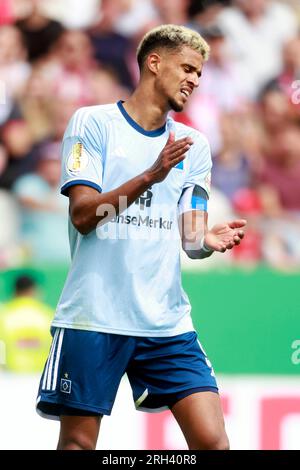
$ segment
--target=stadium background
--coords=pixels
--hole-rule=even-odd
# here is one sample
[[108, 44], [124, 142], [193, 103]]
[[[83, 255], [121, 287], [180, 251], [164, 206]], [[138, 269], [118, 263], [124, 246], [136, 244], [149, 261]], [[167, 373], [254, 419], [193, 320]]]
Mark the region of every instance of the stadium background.
[[[80, 106], [126, 99], [136, 82], [138, 75], [134, 60], [134, 50], [143, 33], [152, 26], [163, 23], [186, 24], [198, 30], [206, 37], [212, 48], [211, 60], [204, 67], [203, 78], [186, 111], [174, 117], [204, 132], [211, 142], [214, 165], [212, 179], [213, 187], [210, 208], [210, 223], [237, 215], [248, 218], [249, 224], [243, 246], [227, 255], [217, 255], [200, 263], [191, 262], [183, 255], [183, 282], [192, 304], [193, 319], [201, 340], [214, 366], [222, 394], [225, 417], [232, 449], [300, 449], [300, 321], [299, 317], [300, 227], [300, 1], [244, 0], [229, 1], [203, 0], [87, 0], [83, 2], [75, 0], [0, 0], [0, 347], [0, 436], [0, 449], [22, 449], [55, 448], [58, 425], [35, 416], [34, 403], [39, 377], [32, 363], [25, 365], [17, 357], [26, 355], [26, 347], [35, 353], [37, 366], [43, 353], [31, 339], [30, 325], [26, 340], [21, 337], [25, 330], [17, 325], [15, 342], [6, 345], [7, 326], [3, 318], [10, 319], [12, 312], [7, 309], [12, 298], [15, 279], [22, 274], [33, 276], [39, 287], [38, 298], [54, 310], [67, 272], [68, 262], [66, 202], [58, 191], [60, 157], [59, 148], [65, 125], [73, 111]], [[134, 411], [127, 380], [123, 379], [112, 417], [103, 419], [98, 448], [117, 449], [168, 449], [185, 448], [180, 432], [168, 413], [148, 415]], [[29, 314], [24, 310], [24, 323], [30, 324]], [[9, 355], [16, 358], [10, 367]]]

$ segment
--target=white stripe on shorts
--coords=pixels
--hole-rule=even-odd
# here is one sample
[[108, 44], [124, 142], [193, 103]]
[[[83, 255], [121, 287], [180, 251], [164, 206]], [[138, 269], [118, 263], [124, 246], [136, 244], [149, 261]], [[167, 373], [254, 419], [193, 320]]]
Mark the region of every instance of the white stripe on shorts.
[[53, 364], [55, 353], [56, 350], [58, 337], [59, 337], [60, 329], [58, 329], [58, 333], [55, 339], [55, 343], [50, 359], [49, 363], [49, 367], [47, 375], [46, 390], [50, 390], [51, 388], [51, 381], [53, 369]]
[[54, 351], [59, 331], [59, 329], [56, 329], [52, 342], [52, 343], [49, 355], [47, 361], [44, 374], [42, 385], [42, 389], [45, 390], [46, 388], [46, 382], [49, 369], [50, 360]]
[[147, 387], [143, 393], [135, 402], [135, 406], [138, 407], [139, 407], [144, 400], [145, 400], [149, 393]]
[[57, 352], [55, 361], [54, 372], [52, 388], [52, 390], [55, 390], [56, 388], [57, 378], [58, 372], [58, 368], [61, 352], [62, 345], [64, 334], [64, 329], [61, 329], [60, 332], [58, 342]]

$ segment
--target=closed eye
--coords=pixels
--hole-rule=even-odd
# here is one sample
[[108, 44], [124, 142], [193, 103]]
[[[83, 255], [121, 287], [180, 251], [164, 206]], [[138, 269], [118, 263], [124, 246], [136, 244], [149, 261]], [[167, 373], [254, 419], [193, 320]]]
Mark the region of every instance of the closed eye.
[[194, 67], [189, 65], [184, 65], [184, 71], [187, 73], [191, 73], [196, 72], [199, 79], [201, 77], [202, 73], [201, 71], [196, 71], [198, 70]]

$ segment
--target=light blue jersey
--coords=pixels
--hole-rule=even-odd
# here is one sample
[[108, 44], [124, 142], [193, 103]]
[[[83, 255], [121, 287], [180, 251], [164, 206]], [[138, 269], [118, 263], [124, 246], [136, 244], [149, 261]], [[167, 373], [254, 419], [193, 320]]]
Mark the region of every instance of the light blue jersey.
[[154, 131], [146, 131], [133, 121], [120, 103], [88, 107], [78, 110], [71, 119], [65, 134], [63, 144], [62, 179], [62, 193], [67, 195], [70, 186], [80, 184], [89, 186], [100, 192], [109, 192], [151, 167], [166, 144], [170, 130], [174, 131], [176, 140], [189, 135], [194, 142], [187, 154], [185, 160], [172, 169], [164, 181], [153, 185], [127, 209], [87, 235], [81, 235], [69, 220], [69, 231], [72, 263], [55, 315], [53, 326], [79, 329], [135, 336], [163, 337], [179, 335], [194, 330], [190, 314], [191, 306], [181, 284], [180, 259], [180, 239], [178, 227], [178, 206], [184, 189], [199, 185], [209, 194], [211, 159], [208, 142], [201, 133], [169, 118], [163, 127]]

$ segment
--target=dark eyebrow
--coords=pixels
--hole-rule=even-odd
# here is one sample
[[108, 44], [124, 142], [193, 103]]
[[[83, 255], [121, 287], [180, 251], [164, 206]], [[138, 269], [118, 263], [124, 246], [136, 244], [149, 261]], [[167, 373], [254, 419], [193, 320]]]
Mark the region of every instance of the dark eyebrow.
[[202, 71], [197, 71], [197, 68], [194, 66], [190, 64], [186, 63], [185, 64], [184, 62], [183, 67], [189, 67], [192, 71], [196, 71], [198, 77], [200, 78], [202, 74]]

